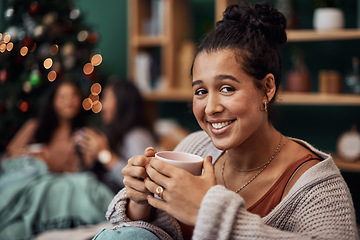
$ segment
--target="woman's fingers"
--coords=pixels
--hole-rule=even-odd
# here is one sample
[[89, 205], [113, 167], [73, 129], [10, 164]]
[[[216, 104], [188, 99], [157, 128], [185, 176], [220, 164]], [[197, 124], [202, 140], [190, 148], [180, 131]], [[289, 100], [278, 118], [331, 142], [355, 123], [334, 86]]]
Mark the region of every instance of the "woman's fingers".
[[149, 148], [146, 148], [144, 152], [146, 157], [154, 157], [157, 151], [156, 152], [155, 148], [151, 147], [147, 147]]
[[125, 176], [123, 182], [126, 187], [133, 189], [139, 192], [146, 193], [147, 193], [148, 195], [149, 191], [145, 186], [144, 180], [135, 178], [129, 176]]
[[211, 156], [207, 156], [204, 160], [203, 165], [204, 172], [203, 175], [213, 175], [215, 174], [214, 165], [212, 163], [212, 158]]
[[149, 177], [155, 182], [163, 186], [166, 186], [171, 183], [168, 181], [170, 177], [178, 179], [181, 179], [182, 175], [191, 174], [187, 172], [187, 171], [177, 167], [171, 165], [155, 158], [150, 158], [150, 164], [146, 167], [146, 171]]

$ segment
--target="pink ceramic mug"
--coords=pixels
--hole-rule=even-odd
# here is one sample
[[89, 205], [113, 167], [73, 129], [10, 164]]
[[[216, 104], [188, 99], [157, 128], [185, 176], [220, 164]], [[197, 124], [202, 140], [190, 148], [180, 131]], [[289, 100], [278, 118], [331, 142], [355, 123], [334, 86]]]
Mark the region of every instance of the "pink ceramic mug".
[[192, 154], [188, 153], [171, 151], [162, 151], [155, 154], [155, 158], [170, 164], [176, 167], [181, 168], [188, 171], [189, 172], [194, 175], [201, 175], [202, 171], [203, 162], [203, 158], [197, 155]]
[[[203, 158], [197, 155], [192, 154], [188, 153], [171, 151], [162, 151], [155, 154], [155, 158], [170, 164], [176, 167], [186, 170], [190, 173], [194, 175], [201, 175], [202, 171], [203, 162]], [[160, 197], [155, 194], [154, 196], [159, 199], [161, 199]]]

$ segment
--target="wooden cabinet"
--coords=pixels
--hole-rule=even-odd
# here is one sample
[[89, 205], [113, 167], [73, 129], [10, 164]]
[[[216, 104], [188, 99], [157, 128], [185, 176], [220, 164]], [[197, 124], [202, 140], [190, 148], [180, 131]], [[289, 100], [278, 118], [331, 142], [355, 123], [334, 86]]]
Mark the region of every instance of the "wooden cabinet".
[[[141, 71], [142, 67], [137, 61], [144, 53], [153, 57], [158, 65], [158, 74], [155, 80], [150, 79], [144, 80], [147, 82], [151, 81], [149, 89], [143, 92], [146, 99], [153, 101], [186, 101], [191, 100], [192, 95], [189, 76], [182, 74], [181, 69], [182, 64], [179, 57], [182, 53], [182, 47], [189, 37], [191, 30], [191, 22], [192, 18], [190, 12], [189, 1], [181, 0], [128, 0], [128, 7], [129, 34], [128, 41], [128, 74], [130, 79], [136, 79], [136, 72]], [[360, 95], [342, 94], [297, 93], [279, 92], [279, 104], [284, 105], [337, 105], [360, 106]], [[288, 42], [320, 41], [360, 39], [360, 30], [356, 29], [344, 29], [340, 30], [324, 32], [319, 32], [312, 30], [288, 30]], [[160, 10], [161, 10], [159, 22], [161, 30], [154, 34], [146, 30], [150, 28], [149, 21], [154, 14], [154, 5], [161, 3]], [[236, 0], [215, 0], [215, 20], [220, 19], [225, 8]], [[188, 66], [191, 65], [192, 56], [188, 56]]]
[[185, 41], [189, 38], [191, 18], [189, 8], [189, 2], [186, 0], [128, 0], [128, 21], [129, 25], [128, 38], [128, 77], [136, 82], [144, 93], [163, 92], [173, 91], [173, 89], [181, 90], [183, 87], [180, 83], [178, 76], [182, 76], [179, 72], [179, 52]]

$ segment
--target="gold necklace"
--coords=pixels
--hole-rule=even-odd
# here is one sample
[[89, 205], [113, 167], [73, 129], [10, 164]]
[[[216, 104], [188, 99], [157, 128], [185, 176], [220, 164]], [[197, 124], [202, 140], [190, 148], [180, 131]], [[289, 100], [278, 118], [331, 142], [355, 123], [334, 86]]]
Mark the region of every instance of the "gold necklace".
[[[242, 186], [242, 187], [235, 191], [237, 193], [239, 192], [253, 181], [256, 177], [262, 173], [271, 162], [278, 154], [282, 149], [285, 145], [288, 139], [288, 137], [282, 146], [281, 145], [283, 135], [281, 135], [281, 138], [279, 143], [274, 153], [271, 157], [268, 162], [261, 166], [253, 169], [248, 170], [241, 170], [244, 172], [248, 171], [250, 172], [251, 170], [253, 171], [261, 168], [261, 170], [251, 179]], [[225, 188], [227, 188], [226, 185], [224, 175], [224, 171], [226, 160], [227, 158], [225, 157], [222, 167], [222, 178]]]

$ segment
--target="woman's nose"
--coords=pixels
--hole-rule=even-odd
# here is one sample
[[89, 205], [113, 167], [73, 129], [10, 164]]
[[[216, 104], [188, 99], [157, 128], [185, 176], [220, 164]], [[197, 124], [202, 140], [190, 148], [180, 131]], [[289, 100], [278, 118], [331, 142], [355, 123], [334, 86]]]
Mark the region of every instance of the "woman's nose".
[[215, 94], [209, 94], [207, 100], [207, 101], [205, 109], [205, 113], [210, 116], [216, 113], [222, 112], [224, 108], [220, 100], [221, 100], [219, 96]]

